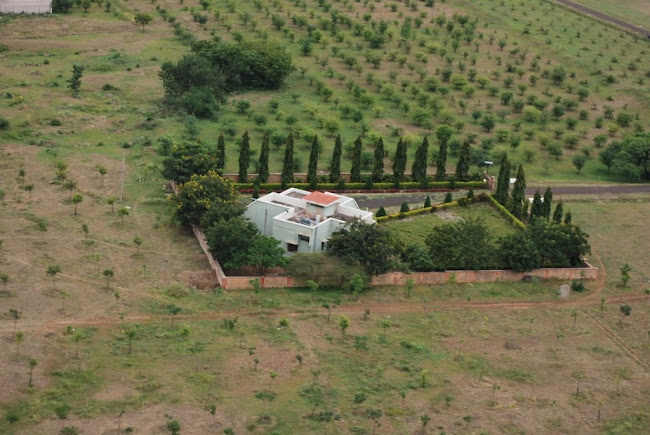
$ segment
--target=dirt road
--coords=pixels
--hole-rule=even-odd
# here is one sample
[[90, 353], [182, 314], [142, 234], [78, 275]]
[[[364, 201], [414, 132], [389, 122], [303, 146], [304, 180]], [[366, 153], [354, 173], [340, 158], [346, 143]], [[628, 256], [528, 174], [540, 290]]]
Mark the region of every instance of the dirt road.
[[561, 4], [576, 10], [586, 15], [595, 17], [599, 20], [614, 24], [624, 29], [650, 38], [650, 31], [633, 25], [624, 21], [587, 7], [567, 0], [557, 0], [557, 2]]
[[[637, 185], [600, 185], [582, 186], [578, 185], [566, 186], [550, 186], [556, 199], [564, 195], [607, 195], [630, 194], [641, 194], [650, 193], [650, 184], [639, 184]], [[411, 204], [423, 203], [427, 195], [427, 192], [411, 194], [407, 193], [401, 194], [379, 195], [379, 196], [359, 194], [352, 195], [358, 203], [359, 207], [364, 208], [375, 209], [381, 206], [387, 207], [398, 206], [405, 201]], [[526, 195], [532, 197], [537, 189], [543, 194], [547, 186], [531, 186], [526, 189]]]

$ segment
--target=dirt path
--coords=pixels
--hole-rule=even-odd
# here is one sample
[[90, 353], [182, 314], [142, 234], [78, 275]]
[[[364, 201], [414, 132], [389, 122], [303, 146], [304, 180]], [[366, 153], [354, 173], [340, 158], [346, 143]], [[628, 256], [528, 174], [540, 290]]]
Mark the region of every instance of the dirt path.
[[567, 0], [557, 0], [557, 2], [572, 9], [574, 9], [586, 15], [594, 17], [599, 20], [611, 23], [627, 30], [650, 38], [650, 31], [633, 25], [624, 21], [587, 7]]
[[[550, 185], [551, 188], [556, 198], [563, 195], [608, 195], [631, 194], [650, 194], [650, 184], [638, 184], [636, 185], [593, 185], [583, 186], [579, 185], [557, 186]], [[359, 207], [364, 208], [375, 209], [381, 206], [388, 207], [401, 205], [405, 201], [411, 204], [424, 203], [427, 193], [423, 192], [421, 193], [398, 193], [387, 195], [373, 195], [355, 194], [350, 196], [354, 197]], [[548, 185], [538, 186], [531, 186], [526, 189], [526, 195], [532, 197], [538, 188], [543, 195]]]

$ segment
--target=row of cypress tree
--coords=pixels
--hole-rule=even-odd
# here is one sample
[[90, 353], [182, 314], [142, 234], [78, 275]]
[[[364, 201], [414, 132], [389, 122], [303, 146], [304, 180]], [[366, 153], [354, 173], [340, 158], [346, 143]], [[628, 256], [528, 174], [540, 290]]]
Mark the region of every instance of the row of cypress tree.
[[[426, 136], [417, 148], [414, 162], [411, 169], [413, 181], [426, 183], [428, 162], [429, 144]], [[453, 133], [452, 129], [447, 130], [443, 126], [435, 131], [440, 144], [436, 163], [436, 171], [435, 180], [444, 181], [446, 177], [447, 144]], [[407, 161], [408, 143], [401, 137], [398, 142], [392, 165], [393, 179], [397, 187], [404, 180]], [[294, 182], [294, 136], [290, 133], [286, 141], [281, 178], [283, 184], [288, 184]], [[249, 135], [247, 130], [242, 136], [239, 146], [239, 182], [247, 182], [251, 156]], [[375, 145], [371, 177], [373, 182], [381, 182], [384, 178], [384, 159], [386, 155], [383, 139], [379, 138]], [[362, 172], [362, 157], [363, 147], [362, 138], [359, 136], [354, 143], [352, 151], [351, 182], [364, 182]], [[269, 177], [269, 134], [264, 134], [261, 150], [258, 162], [258, 179], [261, 184], [267, 182]], [[341, 173], [342, 141], [340, 134], [335, 138], [335, 144], [329, 169], [329, 181], [333, 183], [339, 181]], [[469, 180], [470, 160], [470, 145], [467, 141], [461, 148], [455, 174], [455, 178], [460, 181]], [[308, 166], [307, 181], [315, 186], [317, 182], [317, 168], [320, 145], [316, 134], [312, 141]], [[218, 168], [225, 168], [225, 143], [223, 135], [218, 138], [217, 151]]]

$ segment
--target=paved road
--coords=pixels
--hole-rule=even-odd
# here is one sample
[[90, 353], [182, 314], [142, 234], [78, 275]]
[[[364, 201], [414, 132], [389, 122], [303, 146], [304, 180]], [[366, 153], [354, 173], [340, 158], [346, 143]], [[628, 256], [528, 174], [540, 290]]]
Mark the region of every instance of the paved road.
[[650, 38], [650, 31], [633, 25], [624, 21], [587, 7], [567, 0], [556, 0], [559, 3], [581, 12], [587, 15], [592, 16], [602, 21], [608, 22], [630, 31], [637, 33]]
[[[640, 184], [636, 185], [600, 185], [582, 186], [578, 185], [568, 186], [551, 186], [555, 198], [564, 195], [595, 195], [641, 194], [650, 193], [650, 184]], [[355, 194], [354, 197], [361, 208], [375, 209], [381, 206], [388, 207], [397, 206], [406, 201], [411, 204], [423, 203], [428, 194], [427, 193], [402, 193], [374, 195]], [[543, 194], [547, 186], [531, 186], [526, 189], [526, 194], [532, 197], [537, 189]]]

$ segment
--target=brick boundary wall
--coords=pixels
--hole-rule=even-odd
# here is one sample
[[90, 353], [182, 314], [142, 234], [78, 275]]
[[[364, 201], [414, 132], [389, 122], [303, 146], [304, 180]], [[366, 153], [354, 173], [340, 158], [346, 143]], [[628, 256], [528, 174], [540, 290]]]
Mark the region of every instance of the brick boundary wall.
[[[569, 268], [545, 268], [535, 269], [529, 272], [516, 272], [509, 270], [462, 270], [439, 272], [416, 272], [409, 274], [401, 272], [392, 272], [372, 277], [370, 282], [371, 286], [384, 286], [389, 285], [404, 286], [409, 278], [417, 285], [427, 285], [446, 284], [453, 276], [458, 283], [497, 282], [512, 282], [521, 281], [528, 276], [546, 280], [550, 279], [567, 280], [581, 279], [594, 280], [598, 279], [598, 269], [585, 261], [585, 267]], [[291, 276], [285, 275], [255, 276], [227, 276], [219, 263], [210, 251], [205, 236], [199, 228], [194, 226], [193, 231], [201, 247], [205, 254], [219, 284], [225, 290], [253, 290], [250, 280], [259, 279], [262, 288], [284, 288], [305, 286], [305, 284]], [[172, 190], [176, 188], [175, 183], [172, 182]]]

